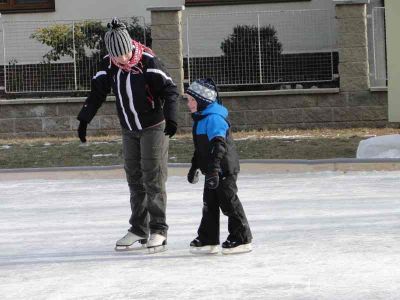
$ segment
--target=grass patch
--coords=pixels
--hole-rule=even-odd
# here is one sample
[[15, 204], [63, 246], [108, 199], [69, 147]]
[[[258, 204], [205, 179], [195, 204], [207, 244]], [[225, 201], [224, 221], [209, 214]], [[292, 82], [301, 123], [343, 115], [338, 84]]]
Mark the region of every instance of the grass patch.
[[[260, 131], [237, 132], [233, 134], [239, 155], [241, 159], [314, 159], [341, 158], [354, 158], [360, 141], [372, 136], [392, 134], [396, 134], [398, 130], [389, 128], [377, 129], [361, 128], [363, 129], [344, 129], [340, 130], [328, 129], [304, 130]], [[50, 138], [28, 139], [14, 139], [0, 140], [0, 168], [29, 168], [75, 166], [102, 166], [123, 164], [122, 147], [122, 139], [118, 136], [104, 136], [102, 137], [88, 137], [90, 142], [82, 144], [75, 138]], [[193, 152], [193, 148], [191, 134], [177, 136], [170, 140], [169, 162], [190, 162]]]

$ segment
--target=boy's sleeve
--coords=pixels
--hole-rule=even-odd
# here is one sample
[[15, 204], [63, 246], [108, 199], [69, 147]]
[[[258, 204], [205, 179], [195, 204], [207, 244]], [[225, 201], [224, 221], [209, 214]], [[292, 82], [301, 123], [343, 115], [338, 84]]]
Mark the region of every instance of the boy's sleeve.
[[163, 100], [163, 110], [165, 119], [173, 121], [177, 124], [177, 100], [179, 96], [178, 90], [171, 77], [162, 63], [157, 57], [153, 57], [149, 62], [148, 67], [146, 71], [146, 79], [149, 85], [152, 92], [157, 96]]
[[199, 168], [197, 162], [197, 154], [196, 150], [194, 150], [193, 155], [191, 161], [191, 168], [193, 169], [197, 169]]
[[104, 59], [102, 63], [102, 67], [93, 77], [91, 81], [91, 91], [78, 115], [77, 120], [87, 122], [89, 124], [96, 114], [98, 110], [105, 101], [107, 96], [111, 90], [111, 82], [109, 76], [109, 66], [108, 59]]
[[227, 130], [229, 129], [229, 125], [225, 119], [221, 116], [217, 115], [210, 115], [207, 124], [207, 135], [210, 142], [209, 158], [210, 158], [208, 165], [208, 172], [211, 173], [216, 172], [220, 172], [221, 168], [220, 163], [227, 151], [226, 138]]

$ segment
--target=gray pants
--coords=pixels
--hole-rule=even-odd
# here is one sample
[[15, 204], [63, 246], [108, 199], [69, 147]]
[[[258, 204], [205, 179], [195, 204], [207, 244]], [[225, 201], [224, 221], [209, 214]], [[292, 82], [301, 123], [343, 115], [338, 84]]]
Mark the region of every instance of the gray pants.
[[131, 225], [130, 231], [135, 234], [143, 237], [147, 237], [149, 233], [158, 233], [166, 236], [168, 228], [166, 221], [166, 203], [167, 201], [165, 184], [167, 177], [168, 148], [169, 140], [164, 134], [165, 122], [155, 126], [141, 131], [130, 131], [122, 128], [124, 162], [124, 166], [130, 191], [131, 216], [129, 222]]

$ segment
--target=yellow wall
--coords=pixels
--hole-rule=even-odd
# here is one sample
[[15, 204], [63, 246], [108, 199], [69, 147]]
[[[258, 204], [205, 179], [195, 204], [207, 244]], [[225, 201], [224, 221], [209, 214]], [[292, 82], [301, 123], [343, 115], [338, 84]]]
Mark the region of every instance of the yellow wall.
[[386, 0], [385, 3], [386, 18], [387, 54], [388, 76], [388, 116], [390, 122], [400, 122], [400, 34], [399, 30], [400, 26], [400, 0]]

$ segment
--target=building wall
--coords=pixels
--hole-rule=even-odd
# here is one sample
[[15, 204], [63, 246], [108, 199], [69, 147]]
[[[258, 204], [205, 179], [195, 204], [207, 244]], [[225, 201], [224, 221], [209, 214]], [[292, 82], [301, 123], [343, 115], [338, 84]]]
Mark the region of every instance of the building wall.
[[[184, 45], [187, 45], [187, 23], [189, 23], [189, 41], [191, 50], [191, 56], [201, 56], [207, 54], [210, 56], [216, 56], [221, 55], [220, 45], [222, 40], [232, 33], [233, 24], [250, 25], [257, 25], [257, 18], [254, 14], [247, 16], [239, 13], [256, 12], [260, 13], [260, 26], [273, 25], [277, 30], [277, 35], [283, 46], [283, 53], [294, 53], [318, 51], [322, 49], [327, 50], [332, 50], [336, 49], [336, 34], [334, 28], [335, 7], [332, 0], [313, 0], [309, 1], [272, 3], [238, 5], [220, 6], [203, 6], [187, 7], [183, 13], [183, 39]], [[300, 18], [300, 23], [293, 23], [293, 17], [297, 16], [289, 12], [294, 11], [303, 11], [306, 10], [326, 10], [327, 14], [323, 14], [323, 22], [321, 25], [325, 26], [325, 22], [332, 21], [332, 35], [327, 42], [327, 33], [325, 30], [315, 31], [315, 28], [310, 30], [310, 22], [320, 22], [310, 17]], [[199, 38], [192, 37], [193, 31], [190, 27], [196, 26], [196, 31], [202, 31], [198, 34]], [[186, 46], [184, 48], [184, 55], [186, 56], [188, 50]], [[214, 17], [206, 17], [213, 14], [218, 14]], [[207, 25], [214, 26], [214, 29], [207, 27]], [[311, 33], [312, 40], [308, 39]], [[299, 39], [299, 34], [304, 37]], [[233, 15], [230, 20], [229, 14]], [[215, 20], [219, 18], [219, 22]], [[207, 23], [215, 23], [216, 25]]]
[[[149, 1], [143, 0], [124, 0], [102, 1], [100, 6], [100, 1], [96, 0], [86, 0], [82, 1], [76, 0], [55, 0], [55, 11], [43, 13], [24, 13], [2, 14], [2, 21], [21, 21], [44, 20], [74, 20], [90, 18], [106, 18], [116, 16], [145, 16], [147, 23], [150, 23], [150, 14], [147, 10], [148, 7], [173, 6], [177, 6], [184, 5], [185, 0], [153, 0]], [[315, 9], [330, 9], [334, 17], [334, 5], [332, 0], [313, 0], [304, 2], [270, 3], [243, 5], [187, 7], [184, 14], [222, 13], [228, 11], [236, 12], [251, 11], [278, 10]]]
[[143, 0], [114, 0], [110, 1], [88, 0], [55, 0], [55, 12], [37, 13], [28, 13], [6, 14], [2, 14], [2, 21], [9, 21], [56, 20], [69, 20], [92, 19], [107, 19], [114, 16], [125, 17], [138, 16], [142, 16], [146, 18], [146, 22], [150, 24], [150, 13], [146, 10], [148, 7], [165, 6], [170, 6], [183, 5], [184, 0], [153, 0], [149, 1]]

